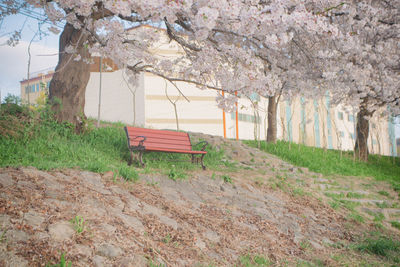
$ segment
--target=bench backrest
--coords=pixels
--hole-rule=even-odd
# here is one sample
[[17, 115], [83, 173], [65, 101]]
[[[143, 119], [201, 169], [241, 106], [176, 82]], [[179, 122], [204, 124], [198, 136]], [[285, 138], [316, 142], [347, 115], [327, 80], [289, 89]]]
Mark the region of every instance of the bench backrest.
[[143, 144], [147, 150], [152, 150], [157, 151], [158, 149], [181, 150], [191, 151], [192, 147], [190, 139], [188, 133], [172, 131], [162, 130], [149, 129], [133, 127], [126, 126], [125, 129], [128, 139], [128, 143], [129, 147], [138, 146], [142, 138], [136, 138], [139, 136], [145, 136], [146, 139]]

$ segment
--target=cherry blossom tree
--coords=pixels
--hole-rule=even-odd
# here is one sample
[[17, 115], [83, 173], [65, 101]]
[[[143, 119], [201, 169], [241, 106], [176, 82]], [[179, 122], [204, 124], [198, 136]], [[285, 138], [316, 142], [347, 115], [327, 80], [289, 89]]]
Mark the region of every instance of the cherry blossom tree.
[[[146, 71], [168, 78], [170, 82], [181, 81], [190, 82], [204, 88], [222, 89], [228, 92], [240, 91], [247, 95], [256, 92], [266, 96], [266, 92], [275, 90], [276, 78], [270, 74], [260, 51], [270, 49], [280, 49], [293, 39], [292, 32], [301, 31], [326, 35], [334, 35], [338, 33], [325, 17], [319, 14], [324, 11], [341, 3], [335, 0], [318, 1], [282, 0], [267, 1], [247, 0], [145, 0], [62, 0], [54, 1], [30, 0], [26, 1], [8, 0], [0, 10], [0, 18], [17, 12], [23, 7], [44, 9], [50, 22], [56, 23], [62, 21], [66, 23], [60, 37], [59, 62], [50, 85], [50, 96], [59, 121], [69, 121], [79, 126], [83, 113], [85, 89], [89, 78], [89, 64], [91, 54], [96, 53], [111, 59], [122, 68], [126, 68], [130, 76], [130, 82], [134, 82], [138, 73]], [[151, 46], [160, 41], [160, 33], [140, 30], [142, 25], [156, 25], [167, 30], [169, 37], [179, 43], [186, 53], [180, 57], [172, 59], [161, 59], [151, 53]], [[234, 93], [226, 97], [219, 99], [221, 107], [228, 109], [233, 107], [236, 100]], [[215, 87], [216, 81], [221, 86]], [[55, 31], [53, 26], [48, 30]]]
[[326, 58], [326, 65], [329, 70], [324, 73], [324, 77], [330, 82], [331, 92], [336, 103], [344, 103], [355, 108], [357, 112], [356, 139], [354, 150], [359, 159], [366, 161], [368, 157], [368, 148], [367, 144], [369, 133], [369, 119], [376, 113], [386, 112], [395, 114], [400, 108], [400, 4], [400, 0], [384, 1], [351, 1], [338, 10], [333, 10], [329, 14], [332, 20], [342, 31], [351, 33], [349, 38], [329, 43], [325, 52]]

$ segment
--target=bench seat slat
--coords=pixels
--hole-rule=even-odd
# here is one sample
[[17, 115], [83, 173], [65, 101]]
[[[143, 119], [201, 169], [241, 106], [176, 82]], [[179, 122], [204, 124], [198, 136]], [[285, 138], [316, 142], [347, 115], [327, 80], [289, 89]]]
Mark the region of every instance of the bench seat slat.
[[[157, 143], [147, 142], [142, 143], [147, 151], [148, 147], [156, 147], [164, 149], [173, 149], [186, 150], [190, 151], [192, 149], [191, 145], [185, 144], [187, 145], [171, 144]], [[131, 146], [138, 146], [140, 142], [136, 141], [135, 142], [131, 142]]]
[[166, 149], [155, 147], [146, 147], [146, 151], [155, 151], [166, 152], [177, 153], [194, 154], [207, 154], [207, 151], [197, 151], [187, 150], [183, 150], [175, 149], [177, 150], [171, 149]]
[[187, 136], [183, 136], [165, 135], [161, 135], [153, 133], [136, 133], [134, 134], [129, 134], [129, 137], [132, 141], [135, 137], [140, 136], [146, 136], [146, 138], [147, 138], [166, 139], [167, 140], [180, 140], [189, 142], [189, 137]]
[[[144, 142], [144, 144], [155, 143], [165, 144], [184, 145], [190, 145], [189, 141], [187, 140], [180, 140], [162, 139], [152, 138], [146, 137], [146, 139]], [[142, 138], [138, 138], [136, 139], [131, 139], [131, 145], [135, 145], [135, 146], [139, 143]]]
[[172, 131], [164, 130], [159, 130], [142, 128], [132, 127], [128, 127], [128, 133], [134, 133], [140, 135], [142, 135], [139, 133], [154, 134], [161, 134], [177, 136], [182, 136], [186, 137], [187, 135], [187, 133], [183, 132]]

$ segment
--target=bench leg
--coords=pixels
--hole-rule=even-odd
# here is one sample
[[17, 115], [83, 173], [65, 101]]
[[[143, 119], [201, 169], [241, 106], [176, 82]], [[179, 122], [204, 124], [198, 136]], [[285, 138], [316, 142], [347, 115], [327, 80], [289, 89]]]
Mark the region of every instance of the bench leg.
[[203, 170], [206, 170], [206, 168], [203, 162], [203, 157], [204, 159], [205, 154], [202, 154], [201, 159], [200, 157], [201, 165]]
[[128, 166], [132, 165], [133, 159], [133, 152], [131, 149], [130, 154], [130, 158], [128, 162]]
[[140, 167], [145, 167], [145, 165], [143, 161], [143, 151], [139, 151], [138, 157], [140, 165], [142, 166]]

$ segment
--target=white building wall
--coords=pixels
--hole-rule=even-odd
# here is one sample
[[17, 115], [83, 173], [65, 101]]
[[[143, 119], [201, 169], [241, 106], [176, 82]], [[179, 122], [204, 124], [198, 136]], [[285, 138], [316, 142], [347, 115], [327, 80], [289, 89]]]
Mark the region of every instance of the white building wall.
[[[146, 119], [145, 126], [150, 128], [163, 129], [177, 129], [174, 105], [168, 100], [168, 96], [176, 105], [179, 121], [179, 130], [208, 133], [215, 135], [223, 135], [222, 122], [222, 111], [218, 108], [215, 99], [218, 92], [211, 90], [201, 90], [194, 85], [186, 83], [175, 83], [185, 97], [183, 97], [175, 86], [161, 78], [150, 74], [145, 74], [144, 82], [145, 98], [146, 105], [145, 108]], [[189, 103], [186, 98], [190, 101]]]
[[[120, 122], [132, 125], [134, 124], [143, 126], [145, 117], [144, 110], [144, 96], [142, 86], [143, 88], [143, 76], [139, 80], [139, 85], [136, 87], [130, 85], [131, 90], [129, 88], [124, 78], [122, 69], [114, 72], [106, 72], [102, 73], [101, 103], [100, 110], [100, 120], [107, 121]], [[85, 95], [86, 96], [84, 113], [88, 117], [97, 119], [98, 115], [99, 100], [100, 72], [91, 72], [90, 78], [87, 86]], [[135, 92], [136, 106], [133, 105], [134, 101], [134, 97], [132, 91]], [[134, 111], [136, 111], [136, 124], [135, 122]]]

